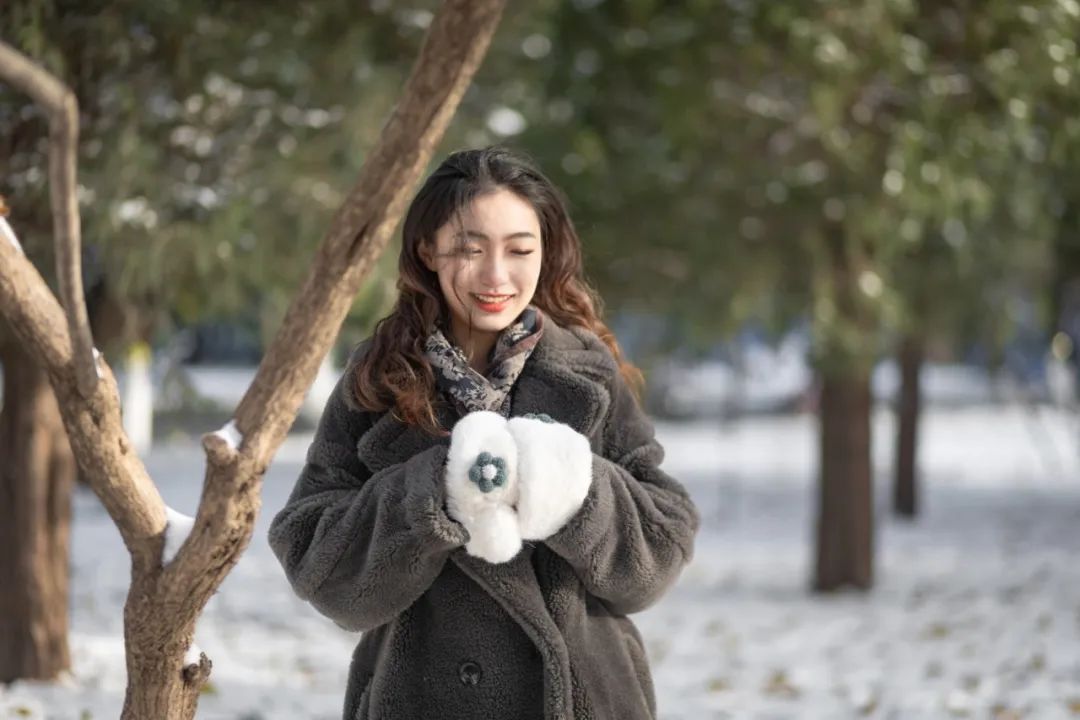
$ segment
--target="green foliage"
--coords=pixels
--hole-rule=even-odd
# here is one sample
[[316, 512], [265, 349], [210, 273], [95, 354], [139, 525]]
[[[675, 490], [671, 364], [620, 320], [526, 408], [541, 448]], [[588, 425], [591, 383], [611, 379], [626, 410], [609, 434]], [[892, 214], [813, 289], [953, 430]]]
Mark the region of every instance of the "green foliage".
[[690, 336], [714, 336], [751, 318], [781, 328], [800, 316], [813, 318], [820, 362], [835, 367], [872, 360], [881, 347], [880, 331], [932, 333], [964, 342], [1006, 337], [1015, 317], [1010, 308], [1029, 294], [1042, 294], [1051, 263], [1050, 240], [1063, 237], [1059, 217], [1077, 131], [1075, 89], [1077, 19], [1073, 2], [965, 4], [878, 0], [874, 2], [662, 3], [644, 2], [562, 3], [537, 26], [545, 41], [522, 44], [545, 52], [541, 63], [514, 67], [520, 78], [535, 78], [536, 89], [517, 100], [527, 127], [516, 139], [531, 151], [571, 198], [593, 274], [614, 308], [641, 308], [678, 318]]
[[[114, 297], [186, 323], [217, 315], [242, 315], [265, 326], [274, 326], [338, 205], [348, 190], [395, 99], [420, 36], [415, 20], [346, 3], [264, 4], [253, 28], [249, 4], [116, 2], [100, 7], [43, 0], [16, 0], [0, 9], [0, 25], [18, 28], [14, 42], [74, 87], [81, 106], [80, 178], [87, 282], [105, 281]], [[44, 120], [28, 100], [5, 88], [0, 96], [0, 137], [12, 138], [3, 154], [3, 191], [11, 200], [31, 248], [49, 245], [45, 179]], [[387, 306], [387, 284], [378, 277], [358, 301], [358, 315], [368, 317]], [[384, 262], [379, 271], [384, 278], [393, 269]]]
[[[1073, 0], [971, 3], [888, 0], [822, 2], [586, 1], [511, 4], [487, 60], [466, 96], [440, 152], [503, 140], [530, 153], [566, 193], [585, 245], [586, 265], [612, 310], [641, 311], [672, 318], [667, 330], [701, 344], [751, 319], [779, 330], [795, 320], [812, 319], [819, 359], [827, 368], [870, 362], [891, 334], [917, 332], [959, 343], [1007, 337], [1020, 301], [1047, 298], [1057, 258], [1070, 258], [1080, 274], [1076, 165], [1080, 136], [1077, 45], [1080, 9]], [[0, 8], [0, 26], [15, 28], [12, 40], [73, 83], [83, 103], [82, 180], [88, 267], [122, 297], [186, 321], [214, 314], [244, 314], [265, 328], [274, 327], [332, 213], [352, 183], [411, 65], [435, 3], [272, 2], [261, 5], [255, 27], [247, 3], [114, 2], [91, 10], [61, 0], [11, 0]], [[0, 91], [0, 158], [7, 169], [0, 190], [40, 220], [44, 206], [42, 121], [24, 100]], [[364, 333], [392, 302], [395, 252], [391, 247], [374, 279], [356, 300], [349, 337]], [[26, 222], [31, 249], [47, 236], [47, 223]]]

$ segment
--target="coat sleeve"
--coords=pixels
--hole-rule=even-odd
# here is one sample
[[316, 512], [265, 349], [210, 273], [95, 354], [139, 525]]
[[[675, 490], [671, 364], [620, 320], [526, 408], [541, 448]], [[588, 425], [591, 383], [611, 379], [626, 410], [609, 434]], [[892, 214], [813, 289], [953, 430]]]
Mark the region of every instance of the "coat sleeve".
[[620, 375], [615, 371], [609, 411], [603, 427], [603, 455], [593, 452], [592, 485], [581, 508], [560, 531], [546, 539], [546, 544], [572, 566], [588, 592], [605, 601], [613, 613], [624, 614], [640, 611], [655, 603], [677, 578], [683, 566], [692, 558], [694, 539], [699, 526], [699, 515], [684, 486], [658, 468], [665, 453], [654, 437], [654, 429]]
[[372, 424], [372, 415], [349, 407], [345, 399], [348, 371], [330, 397], [307, 455], [306, 464], [285, 507], [273, 518], [268, 539], [296, 593], [345, 629], [364, 631], [382, 625], [410, 606], [434, 582], [450, 552], [468, 539], [465, 529], [446, 515], [443, 477], [446, 448], [438, 444], [415, 455], [405, 462], [371, 473], [358, 455], [357, 441]]

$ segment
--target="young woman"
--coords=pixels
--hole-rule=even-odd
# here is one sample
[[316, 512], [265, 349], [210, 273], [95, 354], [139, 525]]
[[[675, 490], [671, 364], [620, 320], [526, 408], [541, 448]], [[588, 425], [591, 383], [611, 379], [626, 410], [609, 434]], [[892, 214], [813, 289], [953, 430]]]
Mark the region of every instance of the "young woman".
[[269, 540], [297, 593], [342, 627], [364, 632], [352, 660], [344, 715], [345, 719], [643, 720], [656, 717], [654, 693], [642, 639], [627, 615], [653, 604], [674, 581], [691, 554], [699, 516], [683, 487], [658, 468], [664, 453], [629, 387], [636, 371], [625, 362], [583, 276], [579, 241], [557, 189], [529, 163], [499, 148], [454, 153], [427, 179], [406, 214], [400, 258], [399, 300], [394, 310], [357, 349], [325, 410], [301, 475], [285, 508], [273, 520]]

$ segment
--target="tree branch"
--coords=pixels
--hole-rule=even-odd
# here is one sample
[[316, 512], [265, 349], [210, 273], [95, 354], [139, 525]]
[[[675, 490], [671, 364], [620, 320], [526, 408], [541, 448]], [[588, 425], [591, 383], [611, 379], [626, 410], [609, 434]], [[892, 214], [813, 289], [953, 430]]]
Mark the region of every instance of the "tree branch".
[[63, 312], [44, 279], [25, 255], [14, 231], [4, 218], [0, 221], [6, 241], [0, 242], [0, 308], [19, 338], [30, 347], [33, 356], [41, 360], [51, 373], [62, 373], [71, 362], [72, 352], [70, 338], [64, 320]]
[[255, 378], [238, 407], [235, 418], [250, 457], [269, 457], [279, 444], [294, 420], [302, 399], [340, 327], [364, 276], [384, 249], [402, 214], [417, 181], [430, 159], [485, 53], [500, 19], [505, 0], [447, 0], [433, 19], [419, 56], [396, 107], [366, 161], [362, 175], [335, 216], [300, 291], [288, 309], [280, 329], [268, 349]]
[[102, 379], [91, 398], [84, 397], [77, 391], [72, 366], [72, 348], [62, 309], [43, 278], [22, 251], [13, 233], [14, 242], [0, 241], [0, 309], [16, 335], [44, 365], [54, 389], [73, 452], [83, 476], [95, 491], [120, 531], [129, 549], [135, 554], [137, 549], [145, 555], [146, 540], [160, 535], [165, 526], [164, 504], [140, 460], [130, 449], [130, 444], [122, 427], [118, 396], [112, 375], [104, 361], [100, 361]]
[[411, 75], [374, 149], [367, 158], [360, 178], [334, 218], [300, 290], [293, 301], [248, 390], [238, 406], [233, 420], [242, 440], [234, 445], [223, 432], [206, 435], [203, 440], [208, 460], [203, 492], [194, 528], [181, 551], [165, 573], [180, 584], [193, 578], [198, 587], [175, 586], [176, 597], [192, 599], [186, 613], [196, 613], [249, 542], [258, 506], [262, 474], [296, 417], [302, 399], [338, 332], [362, 280], [385, 247], [405, 210], [406, 203], [482, 60], [499, 21], [506, 0], [446, 0], [433, 20]]
[[0, 78], [33, 98], [48, 114], [50, 127], [49, 174], [57, 275], [69, 333], [74, 342], [74, 366], [79, 392], [85, 398], [92, 397], [98, 380], [98, 373], [83, 292], [81, 269], [81, 236], [76, 177], [78, 130], [78, 107], [76, 97], [63, 83], [11, 46], [0, 41]]

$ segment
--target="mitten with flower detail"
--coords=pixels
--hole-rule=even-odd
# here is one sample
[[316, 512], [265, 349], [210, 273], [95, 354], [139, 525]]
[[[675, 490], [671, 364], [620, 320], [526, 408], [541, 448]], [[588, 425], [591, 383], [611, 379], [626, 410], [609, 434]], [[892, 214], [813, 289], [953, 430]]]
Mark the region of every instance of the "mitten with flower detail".
[[471, 412], [459, 420], [452, 431], [446, 466], [447, 514], [463, 525], [470, 537], [464, 548], [468, 553], [492, 563], [501, 563], [511, 560], [521, 548], [522, 542], [514, 506], [518, 499], [517, 467], [518, 461], [516, 445], [507, 428], [507, 420], [493, 411]]

